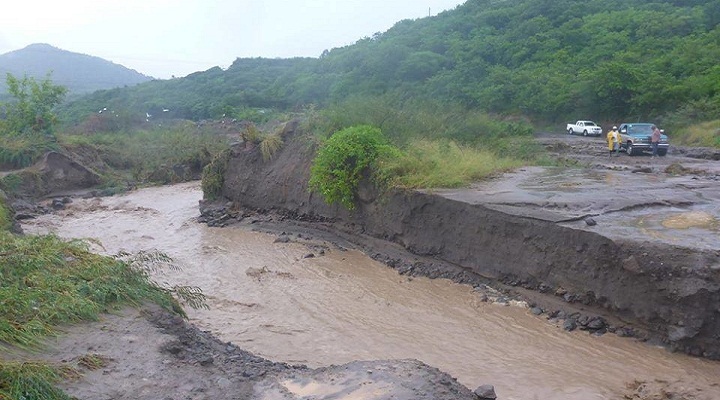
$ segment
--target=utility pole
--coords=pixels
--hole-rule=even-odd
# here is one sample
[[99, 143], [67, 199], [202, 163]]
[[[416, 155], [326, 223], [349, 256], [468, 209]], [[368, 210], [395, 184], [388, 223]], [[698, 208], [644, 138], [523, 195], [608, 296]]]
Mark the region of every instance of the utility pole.
[[431, 15], [431, 9], [429, 6], [428, 11], [428, 17], [432, 16]]

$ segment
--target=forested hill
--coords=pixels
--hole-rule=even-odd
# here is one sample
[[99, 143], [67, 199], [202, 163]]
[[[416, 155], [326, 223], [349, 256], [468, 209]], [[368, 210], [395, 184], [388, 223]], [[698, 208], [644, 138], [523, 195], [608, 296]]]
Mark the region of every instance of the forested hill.
[[102, 106], [156, 112], [161, 108], [172, 109], [175, 116], [196, 119], [239, 113], [248, 108], [272, 108], [287, 109], [310, 103], [325, 105], [355, 96], [393, 96], [399, 100], [421, 97], [501, 114], [520, 114], [547, 121], [589, 116], [598, 119], [655, 117], [688, 106], [714, 114], [720, 107], [720, 0], [469, 0], [463, 5], [434, 17], [400, 21], [388, 31], [358, 40], [355, 44], [330, 50], [318, 58], [286, 59], [238, 59], [225, 71], [218, 68], [167, 81], [156, 81], [134, 87], [95, 94], [68, 106], [67, 110], [75, 119]]
[[153, 79], [136, 71], [100, 58], [59, 49], [47, 44], [33, 44], [21, 49], [0, 55], [0, 96], [6, 91], [4, 78], [6, 73], [12, 73], [16, 78], [21, 78], [26, 75], [36, 79], [44, 79], [49, 72], [53, 83], [66, 87], [71, 95], [92, 92], [96, 90], [135, 85]]

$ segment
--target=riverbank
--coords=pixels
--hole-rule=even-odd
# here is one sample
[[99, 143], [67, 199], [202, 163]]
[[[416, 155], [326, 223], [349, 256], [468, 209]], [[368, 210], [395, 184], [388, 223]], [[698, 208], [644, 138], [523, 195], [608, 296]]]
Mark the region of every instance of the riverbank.
[[[158, 282], [202, 287], [210, 310], [188, 310], [190, 321], [207, 339], [212, 335], [225, 344], [232, 343], [268, 360], [322, 371], [328, 365], [345, 365], [361, 360], [417, 359], [441, 369], [471, 388], [484, 383], [493, 384], [499, 399], [518, 400], [536, 397], [569, 400], [624, 398], [645, 391], [649, 400], [663, 391], [690, 399], [710, 400], [720, 396], [720, 387], [714, 386], [720, 367], [711, 362], [666, 351], [614, 335], [592, 336], [582, 332], [567, 332], [499, 293], [437, 279], [402, 275], [358, 251], [355, 245], [327, 232], [294, 231], [295, 221], [278, 221], [277, 227], [285, 226], [285, 234], [267, 235], [254, 231], [263, 228], [267, 215], [250, 215], [232, 227], [213, 228], [197, 223], [197, 205], [202, 196], [197, 182], [178, 185], [148, 188], [110, 197], [94, 198], [74, 198], [62, 209], [23, 222], [27, 233], [53, 232], [62, 237], [94, 237], [93, 250], [104, 253], [158, 249], [173, 257], [176, 268], [164, 268], [154, 273]], [[111, 343], [118, 342], [120, 351], [132, 358], [138, 353], [148, 353], [178, 369], [168, 377], [198, 373], [193, 364], [175, 362], [173, 354], [160, 353], [160, 343], [174, 338], [149, 336], [158, 330], [134, 330], [138, 318], [129, 318], [116, 336], [98, 335]], [[132, 361], [122, 366], [113, 362], [75, 383], [87, 390], [110, 390], [94, 374], [112, 374], [117, 379], [108, 387], [123, 388], [129, 397], [133, 390], [122, 382], [137, 382], [143, 367]], [[83, 352], [110, 358], [109, 343]], [[113, 328], [102, 324], [88, 326], [89, 335]], [[327, 386], [309, 385], [305, 389], [317, 388], [317, 397], [328, 391]], [[431, 380], [426, 384], [444, 387], [442, 380]], [[90, 340], [81, 336], [71, 339], [81, 344]], [[126, 370], [127, 376], [113, 373], [113, 369]]]
[[[695, 166], [686, 174], [674, 173], [685, 159], [672, 154], [660, 161], [662, 168], [645, 166], [639, 173], [650, 173], [648, 183], [666, 176], [680, 176], [663, 191], [653, 192], [658, 198], [649, 201], [643, 197], [648, 190], [624, 191], [625, 199], [616, 207], [604, 206], [618, 193], [615, 185], [593, 186], [596, 190], [584, 200], [579, 193], [588, 180], [559, 176], [553, 182], [564, 182], [576, 192], [565, 201], [548, 200], [548, 188], [541, 185], [534, 188], [540, 200], [526, 197], [498, 204], [481, 198], [494, 198], [512, 193], [512, 187], [504, 192], [478, 186], [466, 191], [392, 191], [384, 194], [367, 184], [359, 190], [357, 209], [351, 212], [337, 205], [327, 205], [318, 195], [308, 192], [307, 184], [313, 151], [290, 131], [285, 139], [286, 144], [270, 162], [263, 162], [259, 151], [235, 147], [225, 172], [222, 195], [233, 203], [204, 204], [205, 217], [213, 224], [224, 224], [223, 218], [241, 219], [253, 212], [275, 216], [271, 220], [287, 223], [290, 219], [307, 228], [331, 231], [359, 245], [368, 253], [405, 274], [450, 278], [457, 282], [478, 285], [491, 281], [512, 292], [529, 298], [539, 313], [561, 320], [568, 331], [579, 328], [598, 334], [614, 332], [664, 345], [673, 350], [720, 360], [720, 339], [715, 335], [720, 329], [720, 250], [715, 242], [695, 246], [690, 239], [682, 242], [658, 240], [641, 227], [614, 235], [604, 233], [613, 212], [641, 215], [646, 208], [661, 212], [683, 213], [682, 207], [710, 209], [720, 203], [720, 194], [717, 188], [717, 167], [711, 160], [706, 174], [698, 173]], [[578, 152], [579, 157], [592, 171], [607, 170], [617, 173], [621, 182], [637, 173], [637, 163], [647, 164], [649, 157], [608, 158], [606, 153], [598, 150], [598, 154]], [[717, 224], [710, 224], [704, 228], [711, 235], [717, 235]], [[588, 148], [602, 149], [602, 142], [582, 144]], [[571, 214], [562, 209], [563, 205], [577, 211]], [[538, 179], [526, 174], [525, 179], [538, 183]], [[716, 222], [718, 215], [708, 215]]]
[[274, 400], [304, 399], [310, 396], [317, 399], [352, 398], [377, 400], [392, 399], [406, 399], [477, 400], [479, 397], [445, 373], [415, 360], [373, 361], [358, 362], [316, 369], [270, 361], [243, 350], [231, 343], [221, 341], [208, 332], [204, 332], [182, 319], [153, 306], [140, 309], [127, 308], [117, 313], [105, 315], [98, 322], [65, 327], [62, 334], [47, 343], [48, 349], [41, 355], [26, 355], [15, 354], [14, 358], [41, 360], [73, 371], [70, 377], [57, 386], [70, 396], [79, 399], [251, 399]]

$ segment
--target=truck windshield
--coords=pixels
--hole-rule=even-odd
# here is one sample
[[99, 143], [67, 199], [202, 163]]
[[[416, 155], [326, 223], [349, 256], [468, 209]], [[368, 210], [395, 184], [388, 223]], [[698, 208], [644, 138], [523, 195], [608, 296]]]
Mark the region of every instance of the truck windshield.
[[629, 125], [628, 128], [628, 133], [641, 134], [652, 134], [652, 132], [651, 125]]

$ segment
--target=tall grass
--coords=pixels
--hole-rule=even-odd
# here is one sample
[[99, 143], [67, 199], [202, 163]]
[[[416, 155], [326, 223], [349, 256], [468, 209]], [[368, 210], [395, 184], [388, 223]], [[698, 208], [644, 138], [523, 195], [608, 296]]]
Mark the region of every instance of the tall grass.
[[401, 157], [385, 161], [381, 167], [387, 171], [383, 175], [393, 176], [389, 181], [392, 186], [408, 188], [455, 188], [465, 186], [474, 181], [481, 180], [498, 173], [522, 166], [525, 162], [512, 158], [498, 156], [495, 152], [488, 150], [481, 150], [471, 146], [464, 146], [449, 140], [418, 140], [407, 145]]
[[671, 141], [681, 144], [691, 146], [713, 147], [720, 148], [720, 119], [691, 125], [684, 128], [681, 128], [674, 132], [669, 132]]
[[8, 231], [12, 228], [14, 217], [11, 213], [8, 205], [7, 204], [7, 199], [5, 195], [0, 188], [0, 231]]
[[7, 400], [33, 399], [44, 400], [69, 400], [72, 398], [52, 385], [58, 382], [62, 379], [64, 370], [43, 364], [31, 362], [10, 362], [4, 363], [0, 362], [0, 400]]
[[58, 146], [51, 138], [43, 135], [22, 135], [0, 134], [0, 166], [4, 166], [12, 168], [21, 168], [29, 166], [35, 162], [46, 152], [50, 150], [57, 150]]
[[0, 231], [0, 301], [0, 341], [22, 347], [30, 347], [38, 344], [41, 337], [53, 332], [53, 325], [96, 319], [100, 313], [120, 304], [138, 305], [146, 301], [152, 301], [182, 314], [181, 309], [168, 291], [158, 286], [149, 279], [147, 272], [140, 268], [135, 268], [120, 260], [91, 253], [83, 241], [65, 241], [53, 235], [37, 236], [19, 236]]
[[213, 156], [228, 147], [228, 141], [223, 137], [216, 134], [196, 132], [185, 129], [170, 129], [162, 129], [142, 130], [131, 132], [100, 133], [91, 135], [80, 135], [64, 134], [59, 136], [60, 143], [71, 150], [83, 147], [88, 147], [96, 150], [104, 162], [113, 169], [130, 172], [135, 180], [146, 181], [158, 170], [180, 164], [187, 166], [197, 171], [201, 171], [202, 167], [210, 162]]
[[[180, 315], [186, 316], [173, 294], [178, 296], [192, 307], [205, 307], [204, 297], [198, 288], [186, 287], [163, 288], [149, 278], [149, 270], [154, 262], [163, 262], [168, 260], [166, 256], [144, 253], [136, 255], [121, 254], [115, 257], [103, 256], [89, 252], [87, 243], [79, 241], [65, 241], [53, 235], [35, 236], [19, 236], [0, 230], [0, 350], [7, 346], [28, 349], [39, 346], [43, 337], [54, 333], [56, 325], [97, 319], [100, 313], [125, 305], [137, 306], [147, 302], [153, 302]], [[63, 370], [48, 365], [23, 362], [10, 362], [0, 358], [0, 399], [70, 399], [67, 395], [51, 386], [62, 377]]]

